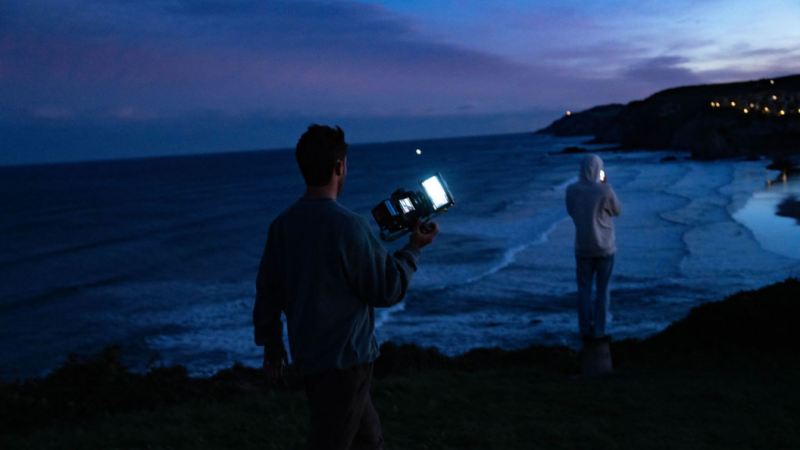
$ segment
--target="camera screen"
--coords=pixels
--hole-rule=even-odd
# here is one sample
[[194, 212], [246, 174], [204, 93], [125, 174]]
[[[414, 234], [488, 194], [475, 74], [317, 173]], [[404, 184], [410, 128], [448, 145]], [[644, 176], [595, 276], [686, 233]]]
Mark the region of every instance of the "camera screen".
[[437, 210], [446, 205], [451, 202], [450, 201], [442, 183], [437, 176], [433, 176], [423, 181], [422, 180], [422, 185], [434, 208]]
[[404, 213], [408, 213], [414, 210], [415, 209], [412, 202], [410, 198], [406, 197], [399, 200], [399, 202], [400, 206]]

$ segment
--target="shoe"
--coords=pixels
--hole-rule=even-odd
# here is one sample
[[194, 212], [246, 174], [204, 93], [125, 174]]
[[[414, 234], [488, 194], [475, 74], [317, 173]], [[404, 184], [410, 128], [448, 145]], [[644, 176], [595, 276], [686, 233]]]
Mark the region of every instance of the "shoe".
[[580, 353], [580, 360], [582, 369], [584, 376], [591, 377], [603, 375], [613, 372], [613, 367], [610, 349], [610, 336], [606, 335], [598, 338], [586, 337], [583, 338], [583, 347]]

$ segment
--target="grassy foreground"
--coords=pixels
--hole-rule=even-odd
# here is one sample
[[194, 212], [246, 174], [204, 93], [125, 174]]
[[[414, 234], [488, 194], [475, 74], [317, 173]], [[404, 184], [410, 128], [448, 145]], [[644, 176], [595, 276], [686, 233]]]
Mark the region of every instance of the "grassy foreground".
[[[575, 355], [565, 348], [533, 347], [519, 351], [477, 350], [455, 358], [446, 358], [434, 350], [386, 344], [376, 367], [374, 399], [382, 419], [388, 449], [650, 449], [737, 448], [800, 449], [800, 362], [795, 325], [800, 314], [800, 281], [789, 280], [760, 290], [738, 294], [722, 302], [706, 304], [694, 309], [689, 316], [648, 340], [617, 342], [613, 350], [619, 370], [611, 376], [594, 379], [576, 377]], [[116, 352], [112, 348], [90, 360], [72, 360], [46, 378], [0, 387], [0, 449], [30, 448], [87, 449], [303, 449], [307, 424], [305, 399], [295, 380], [280, 389], [266, 385], [254, 369], [237, 366], [205, 379], [189, 378], [181, 367], [156, 369], [146, 374], [132, 374], [119, 364]]]

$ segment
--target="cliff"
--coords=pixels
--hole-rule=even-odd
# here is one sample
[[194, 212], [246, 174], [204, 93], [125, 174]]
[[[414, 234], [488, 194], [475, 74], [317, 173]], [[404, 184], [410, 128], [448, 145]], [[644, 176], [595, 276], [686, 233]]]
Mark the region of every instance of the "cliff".
[[581, 136], [588, 135], [595, 136], [603, 133], [606, 128], [612, 125], [625, 107], [625, 105], [619, 104], [609, 104], [594, 107], [584, 111], [576, 113], [570, 113], [552, 123], [547, 127], [537, 132], [542, 133], [550, 134], [561, 137], [570, 136]]
[[608, 105], [566, 115], [538, 132], [565, 136], [594, 135], [592, 143], [617, 144], [623, 149], [688, 150], [695, 159], [715, 159], [741, 156], [750, 157], [763, 155], [774, 158], [784, 158], [800, 155], [800, 75], [743, 82], [680, 87], [661, 91], [643, 100], [631, 102], [624, 106]]
[[[638, 449], [663, 448], [727, 449], [732, 448], [800, 448], [800, 437], [796, 425], [800, 419], [800, 361], [797, 357], [795, 330], [800, 308], [800, 280], [789, 280], [696, 307], [684, 318], [651, 338], [614, 343], [612, 350], [618, 372], [602, 379], [577, 379], [576, 353], [568, 348], [533, 346], [522, 350], [477, 349], [453, 358], [412, 345], [384, 344], [375, 368], [374, 402], [381, 415], [387, 447], [402, 449], [445, 448], [461, 449], [598, 448]], [[87, 360], [74, 356], [45, 378], [0, 386], [0, 448], [139, 448], [216, 449], [303, 448], [308, 425], [307, 410], [301, 381], [295, 377], [280, 386], [267, 384], [259, 370], [238, 365], [207, 378], [192, 378], [181, 366], [157, 368], [143, 374], [132, 373], [120, 364], [117, 350], [111, 348]]]

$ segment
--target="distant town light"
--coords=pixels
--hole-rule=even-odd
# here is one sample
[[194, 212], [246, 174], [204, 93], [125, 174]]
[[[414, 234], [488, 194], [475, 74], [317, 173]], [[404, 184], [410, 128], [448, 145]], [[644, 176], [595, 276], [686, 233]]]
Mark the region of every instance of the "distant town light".
[[736, 106], [736, 102], [735, 101], [731, 101], [730, 103], [731, 107], [735, 107]]
[[771, 79], [770, 82], [771, 85], [774, 85], [775, 83], [775, 81]]
[[748, 108], [744, 108], [743, 111], [745, 114], [748, 114], [749, 112]]
[[711, 103], [710, 101], [710, 104], [712, 108], [715, 107], [716, 107], [716, 103], [712, 101]]
[[565, 116], [571, 116], [572, 114], [573, 113], [569, 110], [567, 110], [565, 114], [567, 115]]
[[784, 110], [780, 110], [779, 113], [779, 115], [783, 116], [785, 115], [785, 111]]
[[764, 112], [767, 113], [770, 111], [768, 107], [765, 106], [764, 108]]
[[751, 108], [755, 108], [755, 104], [754, 103], [750, 103], [749, 106]]
[[776, 100], [779, 98], [775, 95], [772, 95], [772, 100]]

